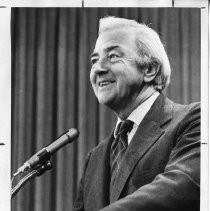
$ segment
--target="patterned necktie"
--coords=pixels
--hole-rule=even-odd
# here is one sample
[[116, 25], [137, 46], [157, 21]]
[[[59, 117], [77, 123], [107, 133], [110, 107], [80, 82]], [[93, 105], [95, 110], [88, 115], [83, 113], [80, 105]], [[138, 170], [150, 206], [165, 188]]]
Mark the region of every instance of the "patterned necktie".
[[133, 122], [129, 120], [125, 120], [118, 125], [117, 131], [117, 135], [111, 146], [110, 157], [111, 175], [111, 181], [110, 185], [112, 186], [114, 184], [115, 176], [117, 172], [118, 171], [124, 154], [128, 145], [127, 134], [129, 132], [130, 132], [133, 126]]

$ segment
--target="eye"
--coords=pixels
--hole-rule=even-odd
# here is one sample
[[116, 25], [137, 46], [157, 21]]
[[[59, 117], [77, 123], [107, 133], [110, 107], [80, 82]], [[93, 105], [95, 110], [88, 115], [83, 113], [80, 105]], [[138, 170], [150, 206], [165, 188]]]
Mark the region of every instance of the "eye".
[[111, 53], [108, 57], [111, 62], [115, 62], [118, 61], [119, 57], [117, 54]]
[[96, 57], [92, 57], [91, 60], [92, 65], [96, 63], [98, 60], [98, 58]]

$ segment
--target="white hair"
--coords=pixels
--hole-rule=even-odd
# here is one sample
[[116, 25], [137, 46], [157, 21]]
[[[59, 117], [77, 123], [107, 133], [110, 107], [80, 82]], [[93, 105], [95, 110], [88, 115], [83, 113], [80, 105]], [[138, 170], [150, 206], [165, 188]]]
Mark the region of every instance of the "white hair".
[[151, 83], [157, 91], [161, 91], [168, 86], [170, 80], [171, 70], [169, 60], [163, 45], [158, 35], [155, 31], [144, 24], [139, 23], [134, 20], [124, 19], [125, 18], [109, 17], [111, 16], [100, 19], [99, 28], [99, 34], [100, 34], [108, 30], [123, 29], [127, 29], [125, 30], [129, 32], [135, 34], [136, 41], [139, 57], [137, 61], [140, 67], [147, 68], [155, 67], [158, 71], [157, 75]]

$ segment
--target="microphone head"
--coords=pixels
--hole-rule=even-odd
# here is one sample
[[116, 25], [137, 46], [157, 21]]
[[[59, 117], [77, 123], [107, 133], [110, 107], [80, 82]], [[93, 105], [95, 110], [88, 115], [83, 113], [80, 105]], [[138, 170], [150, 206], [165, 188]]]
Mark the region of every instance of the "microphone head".
[[70, 144], [72, 142], [79, 137], [79, 132], [76, 128], [73, 128], [69, 129], [69, 131], [65, 134], [68, 136], [69, 142]]
[[62, 147], [66, 145], [67, 144], [71, 143], [76, 139], [77, 139], [79, 135], [79, 131], [77, 129], [73, 128], [70, 128], [68, 132], [61, 136], [55, 141], [53, 142], [45, 148], [49, 153], [50, 151], [50, 154], [53, 154], [54, 153]]

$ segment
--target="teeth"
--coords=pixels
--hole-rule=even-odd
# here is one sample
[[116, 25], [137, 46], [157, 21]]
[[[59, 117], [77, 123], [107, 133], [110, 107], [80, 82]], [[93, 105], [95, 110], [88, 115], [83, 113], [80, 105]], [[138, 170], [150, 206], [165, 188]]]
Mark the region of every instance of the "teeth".
[[99, 82], [99, 86], [102, 87], [107, 85], [111, 83], [112, 82]]

